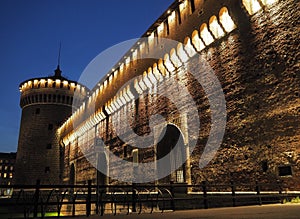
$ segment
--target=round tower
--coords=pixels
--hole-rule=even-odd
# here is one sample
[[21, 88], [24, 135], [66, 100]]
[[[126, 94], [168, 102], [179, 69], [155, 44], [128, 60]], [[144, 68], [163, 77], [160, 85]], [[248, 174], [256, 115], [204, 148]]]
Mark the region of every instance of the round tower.
[[[61, 71], [58, 65], [53, 76], [42, 78], [35, 78], [24, 81], [20, 85], [20, 90], [21, 94], [20, 105], [22, 109], [22, 113], [20, 129], [16, 162], [15, 171], [14, 184], [24, 184], [31, 185], [35, 184], [38, 179], [42, 184], [57, 184], [61, 182], [60, 157], [61, 156], [58, 136], [57, 135], [57, 130], [62, 123], [72, 114], [72, 108], [78, 105], [87, 95], [88, 89], [74, 81], [70, 81], [61, 75]], [[75, 90], [77, 91], [74, 97]]]

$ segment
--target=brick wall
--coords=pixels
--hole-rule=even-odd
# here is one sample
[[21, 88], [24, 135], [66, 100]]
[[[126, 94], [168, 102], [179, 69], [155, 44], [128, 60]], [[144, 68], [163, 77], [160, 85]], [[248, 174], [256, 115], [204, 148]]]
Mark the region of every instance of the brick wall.
[[[226, 183], [232, 180], [241, 183], [260, 181], [273, 183], [278, 180], [282, 180], [290, 189], [300, 189], [299, 166], [299, 116], [300, 112], [299, 95], [299, 46], [298, 31], [299, 4], [294, 0], [280, 1], [271, 7], [265, 7], [254, 15], [250, 16], [241, 1], [195, 1], [196, 9], [194, 13], [189, 12], [188, 7], [181, 13], [181, 24], [177, 23], [169, 26], [169, 38], [183, 42], [186, 36], [190, 36], [194, 30], [199, 30], [199, 26], [204, 22], [208, 23], [210, 17], [218, 14], [220, 9], [225, 5], [228, 9], [230, 14], [237, 27], [233, 32], [207, 46], [201, 53], [209, 63], [219, 80], [225, 95], [227, 111], [227, 122], [225, 134], [222, 144], [217, 154], [209, 164], [202, 169], [197, 166], [204, 147], [208, 139], [211, 123], [211, 115], [207, 96], [200, 84], [189, 74], [181, 69], [171, 73], [171, 77], [185, 84], [197, 105], [201, 123], [197, 145], [189, 160], [187, 181], [193, 183], [199, 183], [204, 180], [222, 183]], [[157, 113], [163, 115], [170, 124], [180, 117], [179, 113], [169, 99], [163, 98], [153, 98], [149, 95], [140, 96], [139, 101], [129, 103], [116, 113], [122, 119], [127, 119], [134, 131], [140, 135], [146, 135], [150, 130], [148, 124], [150, 116]], [[125, 67], [121, 73], [111, 81], [97, 99], [96, 108], [101, 108], [108, 101], [125, 82], [141, 73], [153, 64], [153, 60], [143, 61], [139, 60]], [[97, 126], [98, 134], [115, 154], [130, 161], [132, 161], [130, 144], [127, 148], [129, 156], [124, 158], [124, 144], [113, 130], [113, 115], [108, 117]], [[70, 156], [76, 164], [77, 183], [82, 182], [95, 176], [95, 169], [79, 156], [75, 156], [70, 149], [77, 144], [77, 140], [70, 143], [65, 160]], [[148, 149], [139, 149], [140, 162], [146, 162], [154, 160], [155, 145], [149, 145]], [[109, 172], [120, 171], [127, 168], [110, 161]], [[292, 176], [280, 176], [280, 167], [289, 166], [292, 171]], [[67, 161], [64, 176], [68, 177], [68, 167], [71, 163]], [[181, 124], [177, 124], [182, 131], [185, 127]], [[186, 107], [193, 103], [186, 102]], [[63, 133], [61, 137], [65, 136], [69, 133]], [[184, 102], [186, 97], [180, 97]], [[112, 178], [109, 183], [115, 183]], [[83, 171], [88, 174], [82, 176]], [[88, 148], [89, 144], [82, 146]]]

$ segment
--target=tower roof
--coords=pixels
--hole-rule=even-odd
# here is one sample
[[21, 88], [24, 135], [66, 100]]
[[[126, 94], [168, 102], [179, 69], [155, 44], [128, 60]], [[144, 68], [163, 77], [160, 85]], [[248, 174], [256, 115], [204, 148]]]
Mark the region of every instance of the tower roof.
[[60, 67], [58, 63], [57, 67], [54, 72], [55, 72], [55, 75], [53, 76], [58, 77], [63, 77], [61, 76], [62, 70], [61, 72]]

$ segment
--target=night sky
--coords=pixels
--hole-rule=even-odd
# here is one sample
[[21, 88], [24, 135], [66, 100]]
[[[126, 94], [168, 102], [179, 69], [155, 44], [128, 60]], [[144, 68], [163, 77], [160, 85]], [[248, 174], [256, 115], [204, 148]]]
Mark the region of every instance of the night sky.
[[[155, 20], [166, 10], [173, 0], [42, 0], [0, 0], [0, 62], [2, 82], [0, 87], [2, 96], [0, 111], [0, 152], [7, 152], [16, 151], [18, 139], [21, 111], [19, 104], [20, 93], [19, 84], [23, 81], [32, 78], [52, 75], [57, 63], [59, 44], [62, 44], [60, 65], [64, 76], [71, 80], [77, 80], [85, 68], [98, 54], [114, 45], [127, 40], [140, 37]], [[102, 72], [103, 75], [108, 72]]]

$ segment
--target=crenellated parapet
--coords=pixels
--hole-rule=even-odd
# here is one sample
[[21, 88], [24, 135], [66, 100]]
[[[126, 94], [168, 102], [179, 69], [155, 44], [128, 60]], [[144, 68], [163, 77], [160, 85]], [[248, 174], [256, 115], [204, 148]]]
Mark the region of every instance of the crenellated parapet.
[[[206, 53], [210, 47], [219, 42], [224, 38], [229, 36], [230, 33], [240, 28], [238, 25], [238, 15], [234, 13], [236, 4], [241, 4], [240, 6], [249, 17], [261, 10], [263, 10], [280, 0], [269, 0], [213, 1], [207, 2], [200, 0], [182, 0], [180, 1], [175, 1], [132, 47], [116, 65], [106, 75], [93, 89], [87, 99], [60, 128], [59, 131], [62, 136], [73, 139], [81, 135], [93, 127], [108, 116], [116, 112], [125, 105], [134, 100], [134, 93], [141, 95], [149, 89], [164, 81], [177, 68], [183, 65], [188, 60], [197, 54]], [[151, 56], [151, 54], [157, 54], [157, 49], [160, 45], [160, 39], [165, 38], [177, 41], [179, 43], [168, 51], [159, 51], [160, 60], [149, 62], [141, 59]], [[126, 86], [120, 90], [125, 83], [132, 78], [136, 78], [132, 87]], [[73, 130], [73, 124], [76, 124], [76, 129]], [[93, 109], [90, 109], [91, 104]]]
[[[160, 159], [166, 154], [164, 149], [168, 148], [172, 151], [172, 143], [164, 141], [157, 142], [155, 136], [162, 136], [161, 126], [152, 121], [154, 115], [161, 115], [172, 131], [168, 138], [172, 139], [175, 130], [179, 130], [186, 148], [190, 147], [189, 137], [193, 136], [198, 141], [195, 149], [189, 157], [188, 151], [181, 151], [182, 157], [174, 156], [174, 160], [188, 158], [184, 166], [175, 171], [165, 180], [157, 183], [167, 183], [171, 180], [177, 183], [199, 184], [204, 180], [212, 182], [229, 183], [233, 181], [239, 183], [253, 183], [257, 181], [270, 184], [281, 181], [291, 190], [299, 188], [299, 140], [300, 136], [297, 131], [300, 108], [299, 101], [299, 78], [297, 72], [298, 41], [295, 26], [299, 13], [299, 5], [293, 0], [280, 1], [276, 0], [187, 0], [174, 2], [163, 14], [95, 86], [85, 100], [57, 130], [60, 145], [64, 151], [64, 181], [82, 184], [91, 179], [98, 183], [98, 179], [95, 167], [100, 163], [109, 170], [109, 177], [119, 173], [127, 180], [127, 175], [136, 174], [135, 163], [148, 163]], [[221, 123], [213, 123], [212, 100], [217, 94], [212, 89], [206, 91], [204, 85], [196, 79], [207, 80], [209, 89], [219, 80], [226, 102], [226, 129], [222, 142], [215, 156], [207, 166], [201, 168], [199, 164], [210, 137], [217, 137], [211, 131]], [[190, 116], [175, 105], [177, 101], [182, 103], [181, 108], [189, 110], [195, 103], [201, 123], [200, 127], [188, 123]], [[212, 80], [206, 77], [207, 70], [204, 65], [199, 66], [198, 58], [203, 58], [212, 70], [218, 80]], [[104, 176], [101, 185], [107, 183], [113, 185], [117, 183], [113, 177], [107, 180]], [[123, 165], [111, 154], [129, 163]], [[169, 45], [163, 43], [165, 38], [174, 41]], [[153, 174], [145, 168], [140, 174]], [[146, 137], [152, 134], [154, 141], [147, 141]], [[158, 166], [154, 170], [166, 169]], [[220, 117], [225, 113], [218, 110]], [[192, 130], [200, 131], [193, 135]], [[184, 93], [185, 87], [189, 93]]]
[[[84, 98], [88, 95], [89, 90], [84, 86], [74, 81], [71, 81], [65, 78], [61, 77], [57, 77], [53, 76], [54, 77], [36, 78], [24, 81], [20, 84], [19, 88], [21, 95], [20, 105], [22, 108], [28, 105], [37, 104], [61, 104], [70, 105], [76, 106], [82, 102]], [[75, 92], [76, 92], [76, 96], [74, 97]]]

